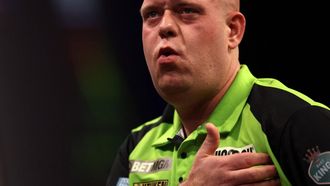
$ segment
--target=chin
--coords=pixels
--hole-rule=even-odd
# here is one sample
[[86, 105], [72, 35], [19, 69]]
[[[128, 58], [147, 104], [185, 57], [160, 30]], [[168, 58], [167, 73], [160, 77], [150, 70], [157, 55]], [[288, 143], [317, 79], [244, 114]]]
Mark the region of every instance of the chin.
[[178, 97], [184, 96], [185, 95], [187, 91], [187, 87], [181, 85], [175, 85], [171, 84], [171, 85], [162, 86], [157, 88], [158, 93], [166, 100], [171, 99]]

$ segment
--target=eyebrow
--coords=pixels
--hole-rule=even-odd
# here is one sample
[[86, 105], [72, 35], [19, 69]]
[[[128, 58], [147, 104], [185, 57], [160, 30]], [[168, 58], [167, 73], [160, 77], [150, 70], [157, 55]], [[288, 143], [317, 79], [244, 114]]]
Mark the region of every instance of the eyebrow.
[[146, 5], [140, 8], [140, 13], [142, 16], [144, 11], [145, 12], [149, 10], [155, 9], [157, 6], [155, 5]]
[[149, 10], [158, 8], [159, 6], [163, 6], [161, 5], [165, 3], [155, 2], [153, 3], [151, 3], [143, 4], [140, 9], [140, 13], [142, 16], [142, 13]]

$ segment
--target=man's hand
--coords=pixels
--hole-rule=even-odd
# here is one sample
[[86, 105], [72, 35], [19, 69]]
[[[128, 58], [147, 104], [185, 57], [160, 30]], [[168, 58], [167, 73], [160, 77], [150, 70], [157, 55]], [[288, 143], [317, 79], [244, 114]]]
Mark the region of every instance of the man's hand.
[[276, 177], [277, 173], [274, 165], [271, 165], [271, 161], [268, 155], [264, 153], [242, 153], [219, 157], [214, 155], [215, 150], [217, 149], [220, 141], [220, 136], [218, 130], [212, 123], [206, 124], [207, 136], [196, 155], [195, 160], [187, 180], [179, 185], [182, 186], [195, 186], [199, 185], [216, 186], [224, 185], [228, 186], [241, 185], [259, 185], [257, 186], [265, 185], [269, 186], [276, 185], [280, 185], [279, 179], [273, 179]]

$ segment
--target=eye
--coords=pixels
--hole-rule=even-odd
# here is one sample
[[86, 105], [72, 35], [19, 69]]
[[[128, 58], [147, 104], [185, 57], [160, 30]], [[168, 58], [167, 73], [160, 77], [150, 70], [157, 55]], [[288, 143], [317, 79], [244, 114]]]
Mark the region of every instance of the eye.
[[202, 13], [200, 8], [192, 6], [181, 6], [183, 7], [179, 7], [176, 11], [178, 15], [179, 14], [182, 19], [183, 20], [188, 21], [192, 21], [197, 19]]
[[184, 7], [186, 8], [183, 8], [180, 10], [179, 11], [180, 14], [190, 14], [197, 13], [197, 10], [196, 10], [192, 8]]
[[146, 21], [150, 20], [154, 20], [160, 17], [161, 16], [161, 12], [159, 10], [152, 9], [145, 11], [143, 14], [143, 19]]
[[154, 18], [160, 15], [159, 14], [157, 11], [151, 11], [147, 13], [145, 17], [148, 18]]

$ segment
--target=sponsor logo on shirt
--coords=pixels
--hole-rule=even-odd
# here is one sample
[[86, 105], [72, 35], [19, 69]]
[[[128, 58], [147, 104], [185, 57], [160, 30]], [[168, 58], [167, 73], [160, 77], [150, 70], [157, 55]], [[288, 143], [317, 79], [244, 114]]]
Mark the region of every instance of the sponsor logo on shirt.
[[172, 160], [170, 159], [157, 159], [159, 160], [151, 161], [138, 161], [140, 160], [130, 161], [131, 168], [130, 166], [130, 173], [150, 173], [157, 172], [163, 170], [167, 170], [171, 168], [172, 166]]
[[155, 181], [146, 182], [134, 183], [133, 186], [168, 186], [168, 180], [157, 180]]
[[216, 149], [216, 150], [214, 154], [214, 155], [219, 156], [223, 156], [239, 153], [243, 153], [248, 152], [253, 153], [251, 152], [256, 152], [255, 149], [254, 145], [252, 144], [242, 147], [236, 148], [238, 147], [223, 147]]
[[314, 147], [316, 148], [307, 149], [304, 160], [310, 164], [309, 167], [308, 172], [309, 176], [316, 184], [321, 185], [326, 184], [330, 184], [330, 151], [325, 152], [321, 153], [318, 146]]

